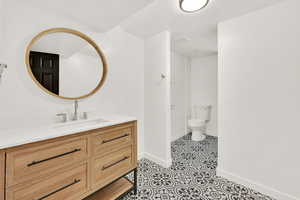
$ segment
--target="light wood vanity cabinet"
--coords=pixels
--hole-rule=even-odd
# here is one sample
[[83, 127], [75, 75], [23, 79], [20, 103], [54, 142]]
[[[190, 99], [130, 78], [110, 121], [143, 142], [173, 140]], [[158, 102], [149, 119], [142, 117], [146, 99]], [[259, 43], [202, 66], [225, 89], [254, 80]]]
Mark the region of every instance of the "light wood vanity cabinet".
[[92, 175], [93, 173], [92, 180], [92, 184], [93, 188], [95, 188], [102, 187], [108, 183], [112, 180], [116, 179], [121, 174], [123, 174], [130, 170], [133, 165], [135, 165], [134, 157], [133, 155], [132, 146], [128, 146], [106, 155], [102, 157], [102, 156], [95, 157], [92, 162], [93, 163], [92, 168]]
[[34, 178], [48, 174], [58, 169], [70, 165], [68, 164], [76, 163], [88, 158], [88, 137], [84, 136], [83, 138], [79, 136], [71, 139], [67, 139], [60, 141], [29, 147], [24, 147], [24, 148], [8, 150], [6, 154], [6, 175], [7, 173], [6, 184], [7, 186], [11, 186], [25, 181]]
[[55, 173], [51, 176], [46, 177], [42, 179], [34, 179], [29, 182], [25, 183], [22, 185], [16, 185], [11, 188], [7, 189], [7, 199], [12, 200], [36, 200], [43, 199], [60, 200], [58, 199], [70, 200], [75, 199], [78, 195], [83, 194], [88, 190], [87, 178], [88, 168], [87, 163], [83, 163], [69, 168], [65, 168], [65, 171], [61, 171], [60, 173]]
[[131, 129], [132, 128], [126, 128], [122, 129], [113, 129], [93, 134], [92, 137], [93, 144], [92, 145], [92, 150], [94, 155], [102, 155], [107, 153], [107, 151], [112, 151], [121, 147], [128, 146], [132, 141], [133, 133]]
[[0, 178], [1, 176], [0, 181], [0, 200], [4, 200], [5, 198], [5, 152], [0, 150]]
[[[133, 121], [113, 126], [97, 129], [35, 143], [27, 144], [21, 146], [0, 150], [0, 159], [1, 163], [0, 168], [0, 200], [67, 200], [94, 199], [96, 194], [97, 199], [113, 199], [123, 192], [128, 190], [134, 186], [132, 183], [121, 177], [137, 168], [137, 132], [136, 121]], [[87, 197], [96, 192], [94, 196]], [[118, 184], [124, 186], [119, 188]], [[122, 191], [117, 192], [118, 188]]]

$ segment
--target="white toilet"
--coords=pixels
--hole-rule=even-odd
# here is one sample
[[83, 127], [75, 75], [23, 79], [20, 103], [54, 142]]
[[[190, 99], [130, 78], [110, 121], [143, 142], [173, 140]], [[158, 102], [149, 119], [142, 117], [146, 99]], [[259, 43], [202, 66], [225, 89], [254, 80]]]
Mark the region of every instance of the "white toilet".
[[205, 132], [206, 134], [206, 127], [208, 123], [210, 120], [211, 110], [212, 106], [208, 105], [210, 106], [193, 106], [192, 109], [191, 114], [191, 118], [188, 122], [188, 125], [189, 127], [192, 131], [192, 140], [195, 141], [201, 141], [205, 139], [206, 137]]

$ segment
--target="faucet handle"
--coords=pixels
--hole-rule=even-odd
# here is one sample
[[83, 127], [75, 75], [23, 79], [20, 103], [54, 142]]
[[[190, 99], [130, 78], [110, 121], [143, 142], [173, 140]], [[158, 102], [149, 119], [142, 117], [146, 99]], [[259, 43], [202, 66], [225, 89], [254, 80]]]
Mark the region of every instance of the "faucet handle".
[[82, 118], [86, 120], [87, 118], [88, 120], [88, 113], [87, 112], [83, 112], [82, 117]]
[[65, 113], [60, 113], [58, 114], [55, 115], [63, 118], [62, 119], [61, 122], [63, 123], [67, 122], [67, 114]]

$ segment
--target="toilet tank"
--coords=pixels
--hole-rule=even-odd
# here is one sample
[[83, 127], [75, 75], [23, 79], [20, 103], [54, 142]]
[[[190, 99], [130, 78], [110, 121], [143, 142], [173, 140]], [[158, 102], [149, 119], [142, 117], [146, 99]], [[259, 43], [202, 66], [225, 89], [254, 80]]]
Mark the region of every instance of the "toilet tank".
[[212, 107], [211, 105], [194, 105], [193, 107], [192, 105], [191, 112], [191, 119], [199, 119], [205, 121], [210, 121], [211, 117], [211, 113]]

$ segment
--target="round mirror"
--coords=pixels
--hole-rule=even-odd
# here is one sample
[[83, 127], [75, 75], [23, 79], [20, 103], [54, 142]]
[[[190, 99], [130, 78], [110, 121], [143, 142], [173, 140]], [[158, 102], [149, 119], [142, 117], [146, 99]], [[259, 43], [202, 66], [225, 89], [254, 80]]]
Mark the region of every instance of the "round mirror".
[[103, 85], [106, 78], [107, 70], [107, 63], [104, 55], [98, 46], [94, 41], [84, 34], [75, 30], [64, 28], [56, 28], [44, 31], [33, 38], [26, 50], [26, 63], [29, 74], [37, 85], [49, 94], [60, 98], [73, 100], [85, 98], [97, 92]]

